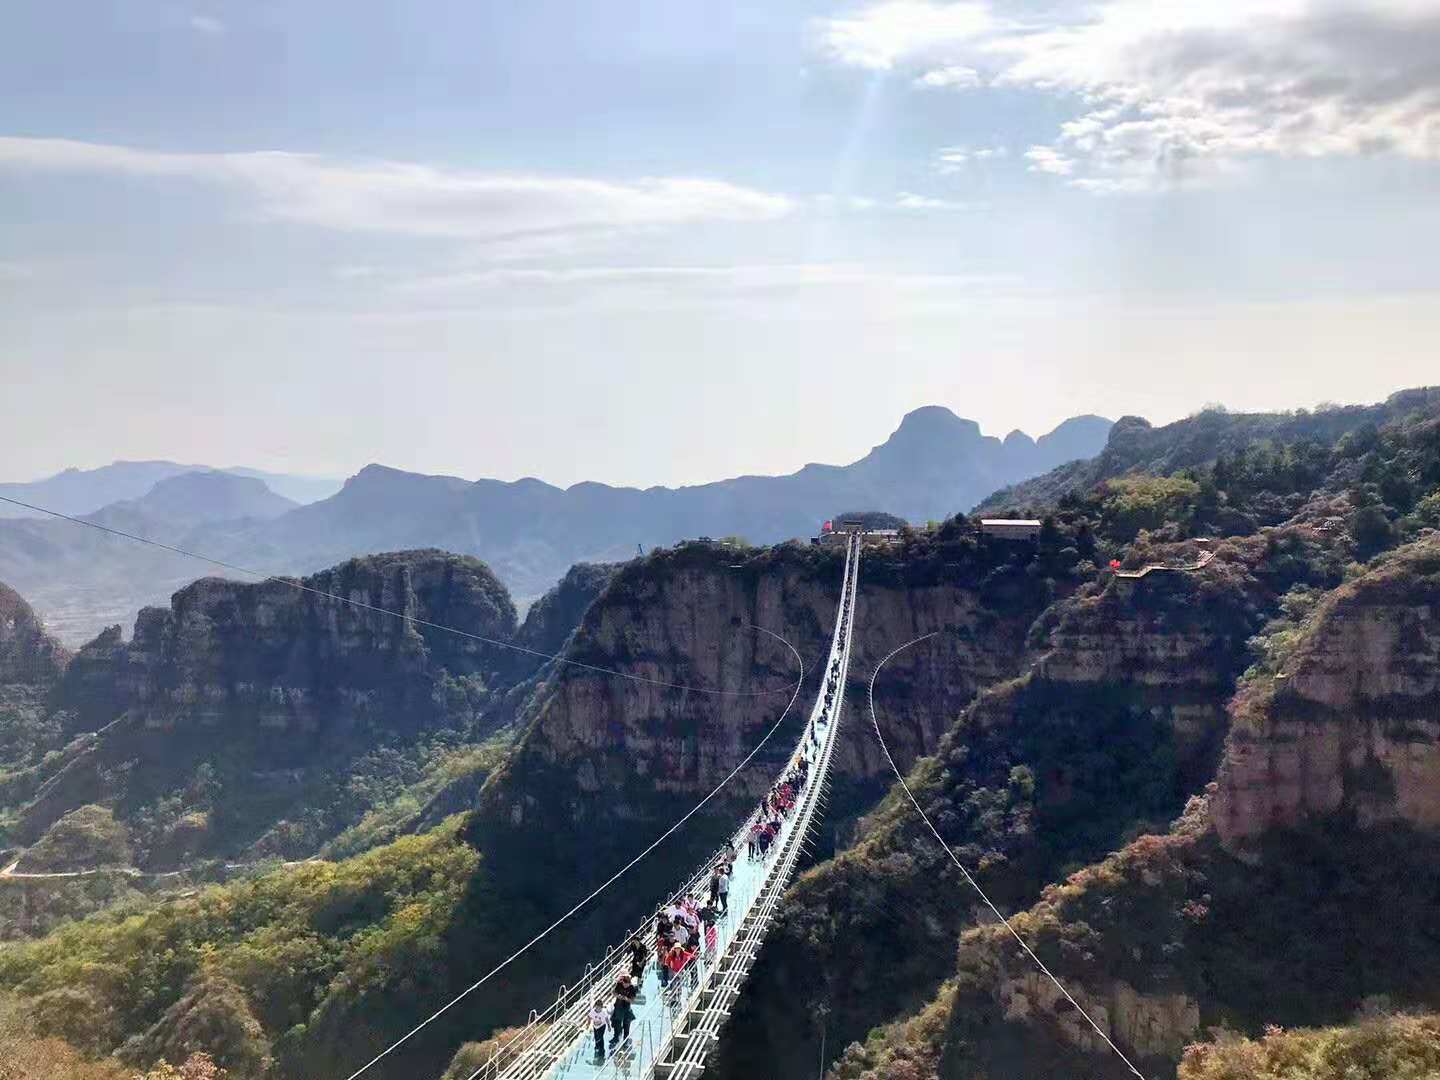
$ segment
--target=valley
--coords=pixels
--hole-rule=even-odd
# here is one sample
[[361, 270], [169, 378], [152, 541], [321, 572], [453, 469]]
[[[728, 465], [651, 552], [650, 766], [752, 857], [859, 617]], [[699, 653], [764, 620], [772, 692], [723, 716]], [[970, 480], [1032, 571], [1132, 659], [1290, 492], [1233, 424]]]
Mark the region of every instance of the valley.
[[[1151, 1076], [1212, 1080], [1232, 1060], [1380, 1040], [1396, 1055], [1422, 1054], [1440, 997], [1435, 783], [1440, 767], [1440, 391], [1424, 389], [1320, 421], [1203, 414], [1144, 435], [1122, 420], [1099, 457], [985, 501], [995, 512], [1043, 521], [1034, 539], [1005, 540], [960, 513], [865, 545], [856, 584], [846, 718], [836, 733], [824, 815], [706, 1065], [718, 1077], [805, 1077], [823, 1060], [830, 1080], [1127, 1075], [1086, 1017]], [[749, 755], [781, 714], [796, 676], [789, 643], [808, 661], [825, 655], [841, 598], [843, 548], [681, 542], [614, 565], [577, 565], [520, 620], [506, 585], [476, 557], [426, 548], [348, 558], [298, 583], [195, 580], [135, 621], [72, 650], [54, 638], [17, 590], [0, 604], [0, 815], [13, 874], [0, 875], [0, 986], [35, 1039], [57, 1039], [98, 1066], [145, 1068], [204, 1052], [237, 1080], [349, 1075], [549, 925], [719, 786], [695, 818], [613, 889], [375, 1065], [366, 1075], [468, 1077], [526, 1016], [634, 927], [750, 810], [784, 768], [804, 719]], [[929, 633], [875, 678], [876, 721], [917, 799], [952, 851], [1085, 1011], [1081, 1017], [994, 920], [904, 798], [860, 706], [874, 668], [898, 646]], [[816, 701], [822, 675], [808, 670], [799, 692]]]

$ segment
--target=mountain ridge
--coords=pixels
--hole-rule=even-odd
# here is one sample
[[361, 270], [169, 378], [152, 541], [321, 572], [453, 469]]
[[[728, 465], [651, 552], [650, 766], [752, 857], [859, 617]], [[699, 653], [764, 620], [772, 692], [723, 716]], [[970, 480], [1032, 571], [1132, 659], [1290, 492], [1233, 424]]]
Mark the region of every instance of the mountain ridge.
[[[113, 503], [143, 498], [155, 485], [187, 473], [216, 473], [264, 482], [274, 493], [297, 503], [304, 503], [328, 496], [338, 489], [339, 482], [327, 477], [279, 473], [242, 466], [218, 467], [201, 464], [187, 464], [164, 459], [127, 460], [118, 459], [106, 465], [87, 470], [73, 466], [36, 480], [0, 482], [0, 495], [32, 503], [64, 514], [83, 515], [94, 513]], [[39, 516], [34, 512], [7, 504], [0, 507], [0, 519]]]
[[[416, 473], [373, 462], [358, 470], [334, 495], [262, 521], [204, 522], [191, 529], [170, 528], [158, 536], [132, 526], [126, 530], [271, 573], [308, 573], [364, 553], [434, 547], [484, 559], [522, 603], [543, 593], [577, 563], [611, 563], [695, 536], [739, 536], [764, 544], [812, 535], [837, 507], [880, 509], [915, 522], [945, 519], [1001, 487], [1102, 447], [1111, 422], [1101, 417], [1075, 416], [1035, 440], [1005, 442], [942, 406], [926, 406], [907, 413], [890, 437], [848, 465], [811, 464], [786, 475], [733, 477], [693, 486], [635, 488], [584, 480], [564, 489], [531, 477], [508, 481]], [[57, 631], [73, 645], [146, 604], [157, 604], [201, 567], [183, 560], [74, 536], [75, 526], [62, 522], [0, 522], [0, 576], [25, 594], [42, 613], [73, 609], [77, 595], [96, 609], [90, 618], [76, 612]]]

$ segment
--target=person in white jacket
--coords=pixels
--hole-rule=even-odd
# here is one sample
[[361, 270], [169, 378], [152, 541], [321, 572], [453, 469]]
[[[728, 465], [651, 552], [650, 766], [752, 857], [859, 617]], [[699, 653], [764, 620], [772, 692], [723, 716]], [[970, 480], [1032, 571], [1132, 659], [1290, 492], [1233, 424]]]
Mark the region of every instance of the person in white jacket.
[[603, 1002], [597, 1000], [590, 1013], [590, 1017], [593, 1033], [596, 1064], [603, 1063], [605, 1059], [605, 1032], [610, 1020], [610, 1010], [606, 1009]]

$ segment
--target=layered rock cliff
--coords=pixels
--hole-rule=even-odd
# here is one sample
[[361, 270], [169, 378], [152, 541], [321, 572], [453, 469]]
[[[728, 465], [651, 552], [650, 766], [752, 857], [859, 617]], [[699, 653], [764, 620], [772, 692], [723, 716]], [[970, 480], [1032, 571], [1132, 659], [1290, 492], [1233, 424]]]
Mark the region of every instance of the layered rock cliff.
[[[1029, 904], [1055, 876], [1104, 854], [1140, 830], [1162, 828], [1213, 775], [1227, 724], [1225, 703], [1247, 659], [1246, 644], [1275, 603], [1274, 587], [1254, 571], [1265, 560], [1266, 542], [1258, 539], [1225, 547], [1200, 572], [1160, 573], [1087, 585], [1049, 609], [1035, 626], [1021, 658], [1022, 675], [928, 717], [928, 723], [948, 727], [932, 756], [919, 763], [909, 782], [945, 837], [1002, 907]], [[851, 848], [804, 876], [791, 890], [722, 1047], [721, 1075], [740, 1078], [771, 1062], [796, 1073], [815, 1059], [823, 1039], [833, 1055], [874, 1027], [922, 1005], [953, 970], [955, 936], [988, 914], [905, 801], [892, 792]], [[908, 663], [883, 672], [876, 689], [901, 686], [936, 663], [929, 642], [897, 657]], [[1147, 555], [1161, 563], [1182, 561], [1187, 546], [1155, 547]], [[912, 703], [917, 712], [935, 707], [921, 696]]]
[[[1301, 620], [1283, 654], [1282, 671], [1248, 673], [1229, 708], [1234, 718], [1215, 781], [1163, 835], [1142, 836], [1099, 863], [1046, 890], [1011, 922], [1097, 1024], [1149, 1075], [1172, 1076], [1186, 1046], [1216, 1024], [1258, 1035], [1265, 1025], [1342, 1023], [1377, 995], [1402, 1007], [1434, 1008], [1440, 1001], [1440, 915], [1433, 900], [1440, 891], [1440, 827], [1432, 803], [1440, 743], [1435, 734], [1437, 640], [1440, 635], [1440, 543], [1433, 537], [1389, 555], [1354, 580], [1334, 590]], [[998, 925], [980, 925], [963, 934], [952, 981], [941, 994], [949, 1024], [890, 1028], [868, 1049], [854, 1048], [834, 1073], [845, 1080], [869, 1077], [885, 1046], [920, 1040], [942, 1079], [966, 1080], [977, 1075], [1022, 1075], [1042, 1080], [1125, 1071], [1103, 1039]]]
[[1404, 548], [1383, 560], [1381, 565], [1328, 597], [1312, 616], [1284, 670], [1241, 693], [1234, 704], [1236, 719], [1214, 801], [1216, 827], [1229, 850], [1250, 852], [1267, 831], [1338, 813], [1350, 815], [1362, 826], [1395, 819], [1425, 830], [1440, 830], [1440, 539]]
[[360, 558], [299, 581], [300, 588], [275, 580], [252, 584], [205, 578], [176, 593], [169, 608], [143, 610], [128, 643], [114, 627], [78, 652], [56, 687], [54, 720], [78, 738], [41, 766], [6, 780], [10, 798], [19, 799], [15, 839], [30, 844], [69, 811], [91, 802], [109, 806], [138, 834], [138, 857], [166, 865], [205, 855], [234, 855], [263, 840], [257, 853], [298, 855], [371, 804], [384, 788], [418, 773], [417, 747], [484, 735], [489, 703], [512, 683], [510, 654], [478, 639], [509, 640], [516, 634], [515, 610], [503, 587], [479, 561], [432, 550]]
[[[488, 786], [482, 816], [529, 829], [542, 820], [578, 822], [661, 819], [671, 806], [707, 793], [732, 771], [786, 708], [798, 674], [795, 656], [777, 637], [792, 645], [806, 665], [806, 680], [789, 725], [725, 793], [732, 805], [743, 805], [763, 790], [791, 743], [815, 690], [815, 664], [828, 647], [840, 582], [843, 553], [795, 545], [766, 549], [725, 549], [696, 544], [665, 551], [621, 568], [588, 612], [565, 654], [578, 665], [562, 666], [537, 697], [532, 721], [505, 773]], [[892, 750], [905, 763], [936, 745], [944, 717], [958, 711], [981, 687], [1015, 674], [1026, 631], [1049, 595], [1039, 590], [1029, 601], [980, 588], [961, 571], [907, 578], [905, 553], [871, 549], [862, 563], [849, 703], [851, 724], [836, 757], [838, 781], [877, 795], [889, 770], [864, 722], [864, 685], [870, 671], [895, 645], [923, 633], [943, 631], [923, 661], [907, 656], [893, 665], [900, 676], [879, 689]], [[614, 677], [580, 664], [617, 668], [650, 681]]]
[[[123, 715], [132, 727], [160, 728], [252, 725], [294, 735], [400, 722], [420, 727], [448, 714], [462, 702], [437, 690], [445, 676], [481, 693], [506, 657], [491, 646], [422, 623], [457, 627], [477, 636], [509, 641], [516, 631], [515, 609], [503, 587], [480, 561], [433, 550], [364, 557], [300, 580], [303, 590], [274, 579], [253, 585], [207, 577], [174, 594], [170, 607], [142, 610], [130, 643], [119, 642], [118, 627], [80, 651], [62, 689], [62, 698], [77, 708], [82, 729], [102, 726]], [[386, 612], [399, 612], [419, 622], [396, 618]]]

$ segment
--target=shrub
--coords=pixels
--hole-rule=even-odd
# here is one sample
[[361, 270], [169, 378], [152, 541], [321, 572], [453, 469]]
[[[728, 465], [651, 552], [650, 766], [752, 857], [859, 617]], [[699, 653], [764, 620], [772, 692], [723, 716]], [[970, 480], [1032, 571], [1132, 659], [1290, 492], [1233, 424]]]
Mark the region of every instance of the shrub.
[[1232, 1037], [1188, 1047], [1179, 1068], [1179, 1080], [1430, 1080], [1440, 1073], [1440, 1015], [1398, 1016], [1369, 1020], [1352, 1026], [1289, 1031], [1271, 1026], [1259, 1040]]

